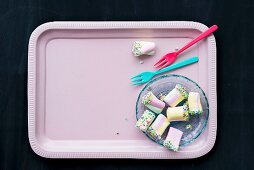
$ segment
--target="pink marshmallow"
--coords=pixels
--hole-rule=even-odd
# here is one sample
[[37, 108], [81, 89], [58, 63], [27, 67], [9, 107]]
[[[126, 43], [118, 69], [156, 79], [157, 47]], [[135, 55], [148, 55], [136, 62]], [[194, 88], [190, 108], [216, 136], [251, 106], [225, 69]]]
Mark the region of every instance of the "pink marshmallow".
[[171, 141], [172, 144], [176, 147], [178, 147], [180, 143], [183, 133], [183, 132], [175, 128], [171, 127], [170, 128], [168, 134], [166, 138], [166, 141]]

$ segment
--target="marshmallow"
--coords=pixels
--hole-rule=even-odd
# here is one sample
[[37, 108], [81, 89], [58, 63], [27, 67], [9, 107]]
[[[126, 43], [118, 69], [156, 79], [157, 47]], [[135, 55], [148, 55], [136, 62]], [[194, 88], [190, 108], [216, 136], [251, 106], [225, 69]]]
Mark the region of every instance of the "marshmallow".
[[180, 142], [183, 134], [183, 132], [175, 128], [171, 127], [170, 128], [168, 132], [168, 134], [163, 144], [163, 145], [169, 149], [174, 151], [178, 151]]
[[157, 98], [151, 91], [149, 92], [145, 95], [143, 96], [142, 101], [143, 104], [152, 111], [158, 114], [161, 113], [165, 106], [165, 103]]
[[186, 104], [182, 105], [184, 106], [174, 107], [169, 107], [167, 110], [167, 117], [171, 123], [172, 120], [173, 121], [185, 121], [189, 120], [189, 114], [188, 105]]
[[196, 92], [190, 92], [188, 97], [189, 111], [189, 112], [191, 115], [200, 114], [203, 112], [202, 106], [200, 100], [200, 94]]
[[188, 98], [188, 93], [184, 87], [182, 85], [178, 84], [177, 84], [174, 89], [167, 94], [164, 98], [164, 100], [169, 106], [174, 107], [178, 105], [182, 100], [183, 102], [183, 100]]
[[162, 114], [159, 114], [153, 123], [147, 130], [147, 134], [152, 138], [155, 140], [157, 140], [161, 139], [161, 137], [164, 132], [169, 125], [170, 123], [168, 119]]
[[155, 53], [155, 43], [153, 42], [140, 41], [136, 41], [133, 43], [132, 52], [134, 56], [147, 55], [154, 55]]
[[143, 115], [139, 119], [136, 124], [136, 128], [137, 126], [141, 131], [146, 132], [146, 131], [151, 124], [155, 118], [155, 114], [148, 110], [144, 111]]

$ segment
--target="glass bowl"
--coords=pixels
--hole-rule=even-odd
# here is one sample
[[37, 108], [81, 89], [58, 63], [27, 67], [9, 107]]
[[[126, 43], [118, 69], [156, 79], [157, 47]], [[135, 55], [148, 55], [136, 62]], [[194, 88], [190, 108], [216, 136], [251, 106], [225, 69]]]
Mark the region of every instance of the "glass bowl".
[[[193, 92], [197, 92], [200, 94], [201, 104], [203, 109], [203, 113], [200, 115], [190, 115], [190, 117], [189, 121], [183, 121], [171, 122], [169, 127], [167, 128], [163, 134], [161, 139], [155, 141], [157, 143], [163, 145], [163, 143], [167, 135], [170, 126], [178, 129], [182, 131], [183, 135], [180, 143], [180, 147], [185, 146], [193, 142], [204, 130], [207, 124], [208, 119], [209, 115], [209, 106], [207, 98], [205, 94], [198, 84], [186, 77], [180, 75], [176, 75], [170, 74], [168, 75], [163, 75], [152, 80], [142, 89], [138, 97], [136, 104], [136, 116], [137, 120], [138, 120], [146, 109], [147, 109], [142, 102], [142, 97], [150, 91], [152, 91], [154, 95], [158, 98], [160, 99], [161, 95], [166, 95], [174, 88], [176, 84], [180, 84], [184, 86], [188, 92], [192, 91]], [[186, 128], [189, 124], [193, 127], [191, 128]], [[166, 115], [165, 111], [163, 111], [162, 114]], [[154, 141], [152, 138], [150, 138], [147, 134], [147, 137]], [[179, 106], [183, 104], [183, 102], [182, 101], [179, 105]]]

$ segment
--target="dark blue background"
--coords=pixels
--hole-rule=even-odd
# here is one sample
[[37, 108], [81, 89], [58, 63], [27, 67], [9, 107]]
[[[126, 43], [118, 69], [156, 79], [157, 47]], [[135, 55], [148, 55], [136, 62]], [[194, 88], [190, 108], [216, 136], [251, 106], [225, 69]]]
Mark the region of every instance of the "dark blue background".
[[[166, 169], [220, 169], [254, 169], [254, 127], [254, 106], [253, 101], [254, 89], [254, 33], [254, 1], [250, 0], [168, 0], [110, 0], [106, 1], [82, 0], [73, 1], [63, 0], [59, 1], [45, 0], [1, 0], [0, 5], [0, 125], [0, 170], [36, 170], [40, 170], [91, 169], [155, 169], [159, 170]], [[197, 159], [189, 160], [121, 160], [117, 159], [101, 160], [90, 160], [86, 159], [74, 160], [55, 160], [42, 158], [36, 155], [31, 149], [28, 141], [27, 124], [27, 82], [27, 52], [29, 36], [36, 27], [46, 21], [64, 21], [172, 21], [185, 20], [201, 22], [209, 26], [216, 24], [220, 27], [215, 34], [218, 52], [217, 59], [218, 101], [218, 130], [216, 144], [212, 151], [205, 156]]]

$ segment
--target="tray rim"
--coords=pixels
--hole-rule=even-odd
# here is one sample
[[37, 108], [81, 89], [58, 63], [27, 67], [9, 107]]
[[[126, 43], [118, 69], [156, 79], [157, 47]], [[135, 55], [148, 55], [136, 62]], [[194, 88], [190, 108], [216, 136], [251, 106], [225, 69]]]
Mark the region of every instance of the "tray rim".
[[137, 153], [115, 152], [52, 152], [45, 149], [37, 142], [35, 129], [36, 127], [35, 119], [36, 113], [36, 108], [35, 104], [36, 98], [36, 46], [39, 36], [47, 30], [56, 29], [164, 29], [195, 29], [199, 31], [205, 31], [208, 27], [202, 23], [189, 21], [145, 21], [137, 22], [139, 21], [129, 22], [122, 21], [104, 22], [74, 22], [70, 21], [64, 22], [57, 22], [47, 22], [37, 27], [32, 33], [29, 40], [28, 57], [28, 78], [27, 82], [28, 86], [27, 88], [28, 102], [28, 132], [29, 142], [32, 149], [39, 156], [47, 158], [124, 158], [153, 159], [188, 159], [200, 157], [208, 153], [213, 147], [215, 143], [217, 130], [217, 104], [216, 81], [216, 43], [214, 35], [212, 35], [207, 38], [208, 42], [208, 72], [209, 78], [208, 91], [210, 112], [209, 119], [209, 125], [208, 142], [201, 149], [196, 152], [189, 152], [169, 155], [165, 153], [153, 153], [141, 152]]

